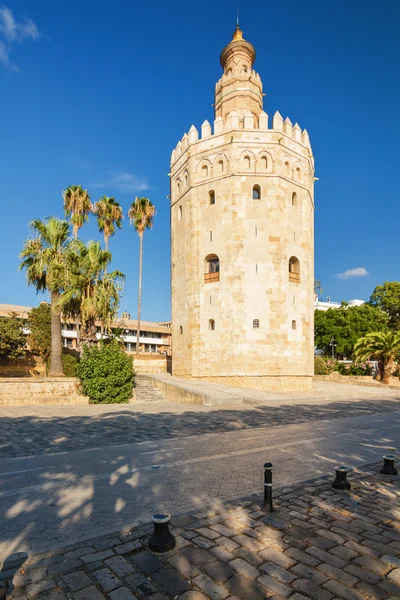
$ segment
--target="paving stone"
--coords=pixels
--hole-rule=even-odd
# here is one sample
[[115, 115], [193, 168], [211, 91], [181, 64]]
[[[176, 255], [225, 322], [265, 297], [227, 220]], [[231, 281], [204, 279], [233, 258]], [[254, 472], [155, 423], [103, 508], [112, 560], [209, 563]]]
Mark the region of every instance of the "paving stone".
[[188, 561], [184, 556], [178, 555], [174, 555], [167, 558], [167, 562], [187, 579], [190, 579], [199, 574], [199, 570]]
[[77, 591], [85, 587], [90, 586], [91, 580], [87, 576], [84, 571], [80, 570], [63, 576], [62, 578], [65, 582], [71, 591]]
[[174, 569], [167, 567], [153, 573], [152, 578], [153, 581], [164, 589], [168, 595], [173, 597], [178, 596], [184, 592], [189, 591], [191, 587], [182, 577], [180, 577]]
[[110, 557], [114, 555], [114, 552], [111, 550], [103, 550], [105, 551], [90, 554], [81, 557], [81, 561], [85, 564], [87, 565], [91, 563], [96, 562], [103, 561]]
[[213, 561], [215, 562], [208, 563], [203, 566], [202, 570], [214, 580], [218, 583], [223, 583], [232, 577], [236, 574], [235, 570], [220, 561]]
[[128, 554], [136, 551], [142, 547], [142, 543], [137, 540], [134, 540], [129, 542], [115, 546], [114, 549], [115, 553], [119, 555]]
[[120, 541], [118, 537], [109, 537], [98, 540], [94, 543], [94, 547], [96, 551], [102, 551], [108, 549], [112, 547], [120, 544]]
[[308, 554], [302, 550], [295, 548], [290, 548], [284, 552], [285, 554], [296, 561], [301, 562], [309, 566], [313, 567], [317, 566], [320, 562], [318, 559]]
[[242, 600], [266, 600], [267, 596], [265, 590], [262, 586], [255, 582], [250, 580], [246, 577], [240, 575], [236, 575], [230, 579], [225, 583], [225, 587], [236, 596]]
[[232, 538], [234, 542], [250, 550], [257, 552], [263, 548], [263, 544], [256, 540], [243, 534], [233, 537]]
[[55, 582], [52, 580], [41, 580], [43, 581], [36, 582], [28, 585], [26, 590], [28, 598], [36, 598], [40, 594], [55, 587]]
[[123, 556], [114, 556], [105, 561], [105, 565], [111, 569], [119, 577], [125, 577], [133, 573], [134, 569], [131, 563], [126, 560]]
[[307, 547], [306, 552], [311, 555], [323, 562], [330, 564], [338, 568], [344, 568], [345, 564], [346, 564], [344, 560], [325, 551], [319, 548], [312, 546], [308, 548]]
[[82, 561], [78, 558], [74, 559], [67, 560], [50, 565], [47, 570], [48, 570], [49, 575], [59, 575], [73, 571], [82, 566]]
[[328, 577], [319, 571], [318, 571], [312, 567], [299, 563], [292, 568], [292, 572], [299, 576], [299, 577], [303, 577], [316, 584], [316, 585], [320, 585], [326, 581]]
[[73, 600], [105, 600], [105, 596], [94, 586], [89, 587], [85, 588], [84, 589], [78, 592], [73, 595]]
[[[368, 555], [374, 558], [379, 558], [380, 554], [381, 553], [365, 545], [352, 541], [348, 541], [344, 546], [359, 553], [360, 554], [364, 555]], [[387, 548], [384, 550], [387, 551]]]
[[202, 536], [208, 539], [213, 540], [217, 539], [217, 538], [221, 537], [221, 534], [211, 528], [206, 528], [205, 527], [197, 529], [197, 532]]
[[150, 553], [146, 551], [141, 552], [133, 555], [129, 558], [137, 568], [141, 571], [147, 575], [149, 575], [158, 571], [163, 567], [163, 563], [157, 558]]
[[150, 596], [145, 600], [169, 600], [168, 597], [163, 594], [159, 593], [157, 593], [155, 594]]
[[337, 581], [329, 580], [322, 586], [331, 592], [336, 596], [345, 600], [366, 600], [364, 594], [354, 589], [355, 588], [350, 588], [343, 584]]
[[255, 579], [260, 575], [257, 569], [242, 559], [237, 558], [229, 563], [229, 566], [241, 575], [245, 576], [251, 579]]
[[[196, 566], [200, 567], [206, 563], [211, 562], [215, 560], [215, 556], [209, 552], [203, 549], [199, 548], [195, 546], [189, 546], [182, 549], [181, 553], [189, 560], [189, 562]], [[214, 547], [212, 550], [216, 550]]]
[[[62, 589], [58, 589], [57, 588], [48, 591], [43, 594], [39, 595], [39, 600], [69, 600], [69, 599]], [[21, 600], [21, 597], [16, 598], [13, 596], [14, 600]], [[22, 600], [26, 600], [26, 599], [25, 595], [22, 599]]]
[[292, 558], [283, 553], [271, 548], [262, 550], [259, 554], [266, 562], [272, 562], [284, 568], [289, 569], [296, 564], [296, 561]]
[[355, 552], [355, 551], [345, 547], [346, 546], [338, 546], [336, 547], [331, 549], [330, 554], [333, 554], [346, 562], [348, 562], [354, 559], [355, 558], [360, 556], [359, 553]]
[[296, 593], [290, 597], [290, 600], [307, 600], [307, 597], [301, 594], [297, 593]]
[[211, 525], [211, 529], [215, 531], [221, 535], [219, 536], [232, 537], [238, 534], [236, 531], [225, 526], [221, 524]]
[[190, 545], [191, 543], [190, 541], [186, 539], [181, 536], [176, 536], [175, 540], [176, 544], [176, 549], [179, 550], [184, 547]]
[[289, 536], [289, 537], [298, 539], [302, 541], [306, 541], [313, 537], [314, 533], [310, 530], [300, 526], [288, 526], [284, 531], [285, 535]]
[[120, 587], [119, 589], [112, 591], [109, 595], [109, 596], [111, 600], [136, 600], [137, 597], [133, 595], [131, 591], [126, 587]]
[[217, 542], [216, 542], [218, 546], [221, 545], [225, 547], [228, 551], [233, 552], [238, 548], [241, 547], [237, 543], [230, 539], [226, 537], [223, 536], [219, 538]]
[[323, 537], [335, 542], [337, 546], [337, 544], [342, 545], [344, 544], [346, 540], [340, 535], [329, 530], [321, 529], [317, 531], [318, 536]]
[[359, 567], [356, 565], [352, 564], [345, 567], [345, 571], [351, 574], [361, 580], [365, 581], [370, 584], [376, 585], [380, 580], [379, 576], [371, 572], [366, 569]]
[[383, 555], [380, 560], [391, 567], [395, 567], [400, 568], [400, 558], [389, 555]]
[[358, 581], [358, 579], [352, 575], [349, 574], [344, 571], [326, 563], [321, 563], [323, 564], [318, 565], [317, 569], [326, 575], [330, 578], [341, 582], [350, 587], [354, 586]]
[[354, 559], [354, 563], [356, 565], [364, 568], [376, 574], [377, 575], [382, 576], [389, 570], [389, 566], [380, 560], [376, 559], [372, 559], [372, 558], [368, 556], [365, 556]]
[[328, 551], [335, 546], [339, 543], [331, 540], [321, 536], [316, 536], [309, 540], [309, 543], [314, 546], [322, 549]]
[[317, 600], [330, 600], [334, 595], [327, 590], [325, 590], [309, 581], [304, 579], [296, 579], [292, 584], [293, 589], [303, 594], [307, 597]]
[[356, 584], [355, 589], [363, 594], [366, 599], [371, 600], [386, 600], [388, 596], [388, 592], [374, 585], [374, 586], [369, 584], [364, 581], [360, 581], [360, 582]]
[[294, 591], [283, 583], [278, 581], [274, 578], [268, 575], [263, 575], [256, 580], [264, 587], [265, 587], [268, 592], [268, 596], [271, 596], [271, 592], [274, 592], [280, 596], [284, 598], [289, 597], [292, 593]]
[[191, 541], [199, 547], [204, 549], [207, 550], [215, 546], [215, 542], [208, 539], [202, 536], [198, 536], [194, 538]]
[[388, 574], [388, 578], [397, 584], [400, 585], [400, 568], [396, 568], [398, 569], [395, 569]]
[[236, 558], [241, 558], [247, 562], [255, 567], [258, 567], [265, 562], [263, 558], [256, 553], [250, 551], [245, 548], [241, 547], [236, 553]]
[[206, 597], [203, 593], [196, 591], [189, 591], [180, 596], [178, 600], [209, 600], [207, 596]]
[[207, 575], [201, 574], [193, 579], [193, 583], [198, 587], [212, 600], [225, 600], [229, 594], [224, 588], [218, 585]]
[[378, 585], [378, 588], [380, 588], [384, 590], [390, 594], [394, 596], [399, 596], [400, 598], [400, 585], [393, 581], [387, 580], [383, 580], [385, 581], [381, 581]]
[[139, 573], [135, 573], [125, 578], [125, 582], [132, 588], [136, 591], [137, 590], [145, 596], [149, 596], [157, 592], [157, 590], [153, 583], [141, 574]]
[[280, 581], [288, 584], [292, 582], [296, 577], [296, 575], [294, 575], [287, 570], [271, 562], [263, 564], [260, 568], [260, 570]]
[[116, 588], [121, 587], [122, 583], [111, 570], [107, 568], [104, 568], [95, 572], [94, 571], [94, 576], [103, 590], [109, 592]]

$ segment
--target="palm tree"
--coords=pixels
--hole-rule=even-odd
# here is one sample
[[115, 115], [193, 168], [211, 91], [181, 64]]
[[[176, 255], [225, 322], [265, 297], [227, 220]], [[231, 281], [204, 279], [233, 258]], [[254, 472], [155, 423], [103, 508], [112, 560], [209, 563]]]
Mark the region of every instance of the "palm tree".
[[128, 211], [128, 216], [130, 220], [130, 223], [134, 225], [135, 229], [139, 236], [140, 243], [139, 266], [139, 277], [138, 300], [137, 336], [136, 347], [136, 354], [139, 354], [140, 321], [141, 317], [141, 305], [142, 283], [143, 251], [143, 241], [144, 231], [147, 229], [152, 228], [154, 217], [156, 213], [156, 209], [149, 199], [144, 197], [140, 198], [136, 197], [134, 203], [133, 201]]
[[86, 245], [77, 239], [71, 243], [66, 258], [68, 269], [67, 286], [60, 298], [58, 304], [65, 314], [73, 314], [78, 305], [82, 321], [82, 327], [81, 338], [84, 343], [91, 344], [97, 342], [96, 321], [101, 320], [107, 330], [111, 329], [111, 324], [117, 313], [119, 304], [119, 295], [122, 288], [122, 282], [124, 275], [117, 270], [109, 274], [104, 272], [111, 259], [111, 254], [107, 251], [101, 249], [100, 242], [91, 241]]
[[314, 293], [317, 297], [321, 295], [322, 293], [322, 286], [321, 281], [314, 279]]
[[47, 290], [51, 293], [51, 345], [50, 376], [63, 376], [61, 325], [60, 309], [58, 305], [59, 298], [65, 287], [65, 258], [68, 247], [69, 233], [69, 222], [52, 217], [43, 221], [35, 220], [30, 223], [30, 227], [37, 235], [33, 238], [29, 238], [25, 243], [20, 255], [21, 260], [20, 269], [26, 269], [28, 285], [35, 285], [37, 292]]
[[93, 209], [93, 208], [88, 191], [83, 189], [81, 185], [77, 186], [70, 186], [63, 193], [64, 207], [66, 218], [71, 216], [70, 220], [73, 226], [73, 233], [75, 240], [78, 236], [78, 231], [88, 220], [88, 215]]
[[365, 336], [359, 339], [354, 346], [354, 356], [357, 363], [375, 357], [378, 361], [380, 375], [382, 383], [389, 384], [394, 367], [395, 360], [400, 357], [400, 332], [395, 333], [391, 331], [386, 332], [375, 332], [369, 333]]
[[115, 234], [115, 224], [120, 230], [122, 225], [123, 215], [122, 209], [120, 205], [113, 197], [103, 196], [99, 201], [94, 204], [93, 211], [96, 214], [99, 231], [103, 232], [106, 250], [108, 250], [108, 239]]

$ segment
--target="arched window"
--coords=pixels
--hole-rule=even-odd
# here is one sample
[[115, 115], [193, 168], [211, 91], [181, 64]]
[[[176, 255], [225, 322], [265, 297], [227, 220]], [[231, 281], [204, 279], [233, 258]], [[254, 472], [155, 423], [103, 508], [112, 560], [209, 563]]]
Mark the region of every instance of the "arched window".
[[259, 185], [254, 185], [252, 191], [252, 197], [254, 200], [258, 200], [261, 199], [261, 189]]
[[204, 279], [205, 283], [215, 282], [219, 282], [220, 266], [220, 262], [218, 256], [214, 254], [211, 254], [206, 257], [205, 262], [205, 270]]
[[184, 181], [185, 189], [188, 185], [188, 174], [186, 173], [185, 172]]
[[292, 194], [292, 206], [297, 206], [297, 194], [298, 193], [294, 192]]
[[296, 179], [300, 181], [301, 179], [301, 170], [298, 166], [296, 169]]
[[215, 193], [212, 189], [209, 193], [209, 195], [210, 205], [216, 204], [215, 203]]
[[178, 220], [181, 220], [182, 218], [183, 210], [181, 205], [180, 204], [178, 211]]
[[209, 329], [211, 330], [215, 330], [215, 321], [212, 319], [210, 319], [209, 322]]
[[221, 160], [219, 161], [218, 162], [218, 170], [219, 172], [223, 172], [224, 168], [223, 161]]
[[177, 191], [179, 195], [181, 192], [181, 182], [182, 181], [178, 180], [177, 185]]
[[296, 320], [292, 320], [292, 330], [296, 330], [297, 327]]
[[259, 328], [259, 319], [254, 319], [253, 322], [253, 328]]
[[183, 334], [183, 328], [181, 325], [179, 328], [179, 333], [182, 334]]
[[268, 161], [266, 156], [264, 156], [261, 158], [260, 165], [262, 170], [267, 170], [268, 166]]
[[244, 168], [246, 169], [250, 169], [250, 156], [246, 155], [244, 158]]
[[291, 172], [290, 164], [287, 160], [285, 163], [285, 172], [287, 176], [290, 176], [291, 174], [290, 170]]
[[201, 171], [201, 172], [203, 178], [208, 176], [208, 167], [207, 165], [203, 165]]
[[296, 257], [292, 256], [289, 260], [289, 281], [293, 283], [300, 283], [300, 263], [298, 259]]

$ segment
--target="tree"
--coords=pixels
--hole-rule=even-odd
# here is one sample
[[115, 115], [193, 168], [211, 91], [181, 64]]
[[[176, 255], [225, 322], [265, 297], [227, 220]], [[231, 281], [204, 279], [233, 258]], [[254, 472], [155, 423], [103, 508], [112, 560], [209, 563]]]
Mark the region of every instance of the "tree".
[[330, 343], [333, 337], [337, 345], [336, 348], [337, 353], [343, 354], [349, 358], [352, 354], [353, 348], [358, 339], [370, 332], [387, 330], [387, 319], [385, 313], [378, 308], [367, 304], [359, 306], [349, 307], [344, 302], [339, 309], [335, 309], [331, 308], [326, 311], [316, 310], [314, 315], [315, 319], [315, 346], [330, 355], [331, 350]]
[[321, 281], [314, 279], [314, 293], [316, 296], [320, 296], [322, 293], [322, 286]]
[[354, 355], [357, 362], [368, 360], [374, 358], [378, 360], [380, 374], [382, 383], [389, 384], [394, 367], [394, 361], [400, 357], [400, 332], [386, 331], [388, 332], [372, 332], [361, 338], [357, 342], [354, 347]]
[[93, 209], [89, 194], [87, 190], [83, 190], [82, 186], [70, 186], [63, 192], [64, 208], [66, 217], [71, 217], [70, 220], [73, 227], [73, 233], [75, 240], [78, 236], [78, 231], [88, 220], [88, 215]]
[[99, 231], [103, 232], [106, 250], [108, 250], [108, 244], [109, 238], [115, 234], [115, 226], [121, 229], [123, 217], [122, 209], [120, 205], [113, 197], [104, 196], [94, 204], [93, 212], [96, 214]]
[[0, 317], [0, 359], [5, 360], [14, 360], [25, 355], [26, 341], [26, 337], [23, 331], [23, 325], [16, 313], [11, 312], [9, 317]]
[[38, 307], [32, 309], [29, 315], [29, 327], [30, 331], [29, 338], [29, 345], [32, 353], [41, 357], [46, 365], [51, 355], [51, 306], [46, 302], [41, 302]]
[[69, 226], [67, 222], [51, 216], [44, 221], [35, 220], [30, 223], [30, 228], [36, 233], [36, 237], [27, 239], [20, 254], [21, 261], [19, 270], [26, 269], [28, 285], [34, 285], [38, 291], [49, 290], [51, 297], [51, 351], [50, 376], [63, 376], [61, 327], [60, 308], [58, 302], [66, 282], [65, 263], [65, 258], [69, 240]]
[[65, 315], [71, 316], [79, 311], [82, 323], [81, 339], [83, 343], [90, 344], [97, 343], [97, 334], [96, 321], [100, 320], [105, 325], [106, 329], [110, 330], [112, 322], [118, 311], [120, 292], [122, 288], [123, 273], [116, 271], [107, 274], [105, 270], [111, 259], [111, 253], [101, 249], [100, 242], [90, 241], [85, 245], [79, 240], [74, 240], [69, 246], [66, 258], [67, 270], [67, 285], [59, 300], [58, 305]]
[[154, 217], [156, 213], [156, 209], [149, 199], [144, 197], [140, 198], [136, 197], [134, 202], [131, 205], [128, 211], [128, 216], [130, 220], [130, 223], [134, 225], [135, 229], [139, 236], [140, 245], [139, 260], [139, 275], [138, 298], [137, 340], [136, 343], [136, 354], [139, 354], [139, 343], [140, 331], [141, 309], [142, 281], [143, 255], [143, 241], [144, 231], [147, 229], [152, 228]]
[[400, 282], [384, 282], [384, 284], [376, 287], [370, 299], [370, 303], [372, 306], [376, 306], [382, 309], [387, 314], [388, 320], [388, 324], [391, 329], [398, 330], [400, 329]]

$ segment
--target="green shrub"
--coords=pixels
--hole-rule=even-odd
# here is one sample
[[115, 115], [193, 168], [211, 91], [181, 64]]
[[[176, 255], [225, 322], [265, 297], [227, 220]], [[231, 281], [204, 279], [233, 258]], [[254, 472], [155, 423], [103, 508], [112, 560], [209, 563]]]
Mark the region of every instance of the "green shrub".
[[322, 356], [314, 356], [314, 374], [319, 375], [328, 375], [337, 369], [337, 364], [334, 359]]
[[83, 394], [87, 395], [90, 399], [91, 403], [119, 403], [128, 402], [133, 393], [134, 375], [132, 358], [128, 356], [120, 346], [117, 340], [113, 340], [106, 344], [101, 342], [100, 347], [85, 347], [80, 361], [76, 369], [76, 373], [80, 380]]
[[63, 360], [64, 375], [67, 377], [76, 377], [76, 373], [77, 367], [79, 363], [79, 359], [78, 357], [68, 353], [64, 353], [62, 358]]
[[338, 368], [338, 372], [342, 375], [347, 376], [351, 376], [368, 375], [370, 370], [370, 366], [368, 363], [364, 363], [357, 365], [353, 363], [349, 364], [339, 363]]

